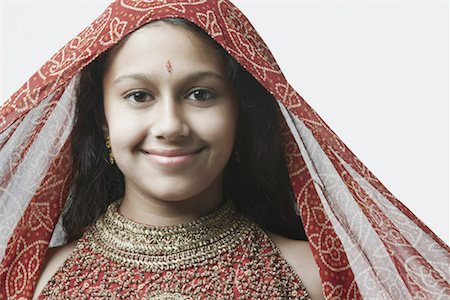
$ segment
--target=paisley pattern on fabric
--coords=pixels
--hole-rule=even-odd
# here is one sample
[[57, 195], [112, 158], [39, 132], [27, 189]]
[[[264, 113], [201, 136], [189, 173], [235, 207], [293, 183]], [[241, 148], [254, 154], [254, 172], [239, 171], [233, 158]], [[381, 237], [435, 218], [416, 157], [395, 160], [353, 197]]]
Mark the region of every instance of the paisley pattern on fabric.
[[70, 169], [71, 155], [69, 151], [73, 98], [70, 94], [79, 71], [113, 45], [144, 24], [164, 17], [178, 17], [187, 19], [202, 28], [224, 48], [278, 100], [283, 120], [283, 133], [285, 154], [298, 209], [321, 275], [323, 292], [327, 299], [442, 299], [450, 297], [449, 247], [400, 202], [352, 152], [286, 80], [267, 46], [247, 19], [233, 4], [226, 0], [116, 0], [95, 21], [62, 48], [47, 62], [1, 107], [0, 122], [0, 220], [4, 220], [0, 227], [0, 298], [15, 299], [31, 298], [48, 245], [71, 186]]

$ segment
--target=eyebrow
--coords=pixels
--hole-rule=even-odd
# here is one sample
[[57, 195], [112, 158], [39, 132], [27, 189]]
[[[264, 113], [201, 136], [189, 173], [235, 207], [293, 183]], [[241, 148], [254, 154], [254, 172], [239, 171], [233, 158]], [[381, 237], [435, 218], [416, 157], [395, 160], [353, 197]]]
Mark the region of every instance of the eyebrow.
[[[127, 80], [143, 81], [147, 82], [151, 82], [153, 81], [153, 77], [150, 73], [146, 73], [145, 72], [141, 73], [137, 73], [127, 74], [119, 77], [115, 79], [111, 84], [115, 85], [122, 81]], [[217, 73], [212, 71], [197, 71], [199, 72], [192, 73], [185, 77], [185, 80], [199, 80], [208, 77], [212, 77], [221, 81], [227, 82], [229, 80]]]

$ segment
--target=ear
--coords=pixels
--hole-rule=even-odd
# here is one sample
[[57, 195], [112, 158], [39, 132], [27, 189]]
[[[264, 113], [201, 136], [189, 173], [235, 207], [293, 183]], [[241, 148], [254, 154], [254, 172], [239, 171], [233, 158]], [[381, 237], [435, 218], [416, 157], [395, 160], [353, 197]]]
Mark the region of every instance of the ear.
[[109, 128], [108, 123], [106, 119], [105, 113], [103, 110], [104, 108], [102, 110], [102, 111], [98, 111], [94, 112], [95, 127], [98, 129], [101, 128], [103, 135], [106, 141], [106, 137], [110, 136], [109, 135]]
[[105, 140], [109, 135], [109, 129], [106, 123], [106, 121], [102, 126], [103, 136], [104, 134]]

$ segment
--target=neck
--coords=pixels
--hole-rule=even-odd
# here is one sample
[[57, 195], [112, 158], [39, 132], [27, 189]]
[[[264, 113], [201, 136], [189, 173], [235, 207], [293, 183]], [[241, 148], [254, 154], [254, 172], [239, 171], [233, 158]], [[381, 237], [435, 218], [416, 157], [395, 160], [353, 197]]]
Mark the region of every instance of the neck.
[[180, 200], [167, 200], [148, 196], [138, 192], [131, 187], [128, 188], [118, 210], [120, 214], [129, 219], [138, 223], [154, 226], [170, 226], [187, 223], [209, 214], [219, 208], [223, 202], [222, 195], [222, 185], [220, 179], [205, 190], [199, 194], [189, 198]]

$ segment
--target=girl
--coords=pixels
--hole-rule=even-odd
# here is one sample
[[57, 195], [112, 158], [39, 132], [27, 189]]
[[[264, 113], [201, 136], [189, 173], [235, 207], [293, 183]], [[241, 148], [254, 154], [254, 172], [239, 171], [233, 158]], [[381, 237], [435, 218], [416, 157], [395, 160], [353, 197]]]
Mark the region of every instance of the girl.
[[[49, 250], [36, 293], [53, 275], [53, 279], [43, 292], [43, 296], [66, 296], [74, 299], [85, 293], [99, 297], [132, 295], [138, 297], [187, 296], [219, 298], [224, 297], [283, 298], [293, 296], [308, 297], [299, 280], [289, 283], [289, 277], [296, 277], [264, 233], [256, 231], [233, 214], [211, 216], [228, 198], [242, 211], [266, 229], [303, 241], [289, 240], [278, 234], [267, 232], [297, 270], [314, 299], [322, 298], [320, 277], [294, 209], [292, 192], [286, 184], [288, 178], [280, 147], [275, 103], [267, 92], [238, 65], [236, 61], [202, 31], [184, 19], [165, 19], [144, 25], [83, 70], [77, 89], [77, 120], [73, 131], [72, 147], [74, 155], [74, 189], [63, 222], [69, 244]], [[112, 218], [124, 221], [135, 229], [116, 242], [121, 251], [104, 248], [109, 254], [161, 256], [149, 264], [133, 259], [135, 268], [118, 273], [110, 269], [114, 259], [98, 267], [90, 258], [98, 258], [93, 252], [76, 254], [75, 245], [84, 248], [93, 240], [79, 240], [86, 226], [93, 224], [112, 202], [120, 198], [117, 211], [129, 220]], [[168, 269], [189, 268], [176, 274], [178, 278], [190, 277], [194, 271], [199, 282], [170, 287], [170, 292], [154, 292], [155, 285], [173, 284], [170, 277], [154, 282], [147, 277], [162, 272], [141, 272], [158, 264], [172, 264]], [[118, 276], [125, 278], [139, 273], [146, 287], [132, 294], [128, 278], [114, 290], [110, 281]], [[225, 280], [211, 288], [211, 281], [242, 269], [253, 274], [232, 278], [241, 284], [242, 292], [232, 292], [230, 282]], [[131, 245], [121, 248], [120, 244], [137, 238], [146, 240], [141, 246], [165, 243], [175, 250], [143, 251]], [[92, 286], [88, 289], [82, 286], [103, 267], [108, 267], [102, 287]], [[271, 251], [270, 263], [281, 270], [275, 272], [257, 265], [264, 261], [265, 251]], [[270, 275], [287, 277], [269, 281], [270, 286], [279, 286], [280, 291], [262, 292]], [[103, 236], [115, 230], [124, 231], [121, 226], [103, 231], [99, 227], [90, 234]], [[230, 256], [240, 252], [256, 258], [245, 262]], [[198, 267], [212, 269], [220, 263], [221, 267], [216, 274], [203, 271]], [[135, 234], [143, 228], [139, 224], [151, 225], [145, 235]], [[203, 263], [206, 256], [220, 261], [210, 265]], [[74, 262], [83, 267], [83, 275], [73, 270]], [[74, 285], [67, 283], [65, 278], [76, 276], [78, 280]], [[296, 251], [300, 251], [302, 261], [295, 259]], [[251, 279], [249, 288], [245, 288], [245, 279]], [[225, 267], [225, 260], [233, 261], [232, 265]], [[172, 262], [174, 256], [183, 263]], [[228, 252], [218, 251], [227, 246]], [[67, 267], [57, 270], [64, 262]], [[190, 289], [188, 296], [181, 292]], [[230, 158], [234, 147], [234, 158]]]
[[[448, 247], [391, 195], [290, 86], [285, 80], [267, 48], [243, 15], [228, 1], [168, 1], [160, 2], [116, 1], [89, 27], [57, 54], [2, 109], [2, 156], [10, 158], [2, 180], [5, 208], [16, 213], [4, 221], [11, 230], [5, 230], [5, 250], [0, 276], [5, 284], [1, 292], [4, 297], [58, 297], [182, 299], [197, 298], [417, 298], [438, 298], [448, 294]], [[45, 252], [52, 237], [51, 243], [66, 245]], [[32, 166], [33, 176], [22, 175]], [[62, 226], [56, 224], [62, 210]]]

